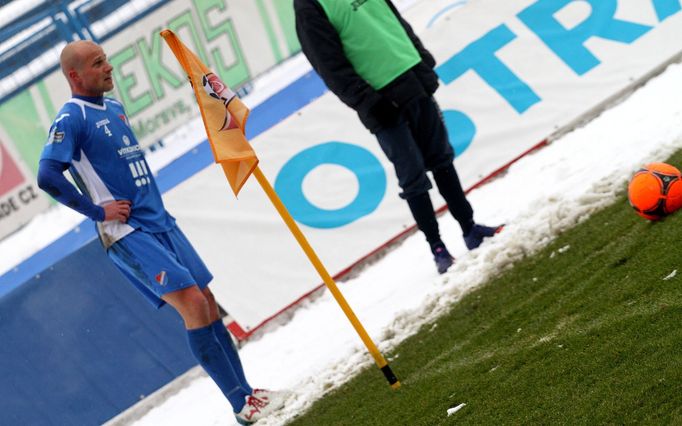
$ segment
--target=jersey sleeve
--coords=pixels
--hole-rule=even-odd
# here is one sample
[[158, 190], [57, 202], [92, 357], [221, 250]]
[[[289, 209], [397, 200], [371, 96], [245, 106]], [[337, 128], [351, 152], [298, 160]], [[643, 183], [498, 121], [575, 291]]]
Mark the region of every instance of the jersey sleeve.
[[39, 162], [37, 180], [38, 186], [58, 201], [95, 221], [101, 222], [105, 220], [105, 212], [103, 208], [94, 204], [91, 200], [82, 194], [64, 177], [63, 172], [69, 165], [50, 159], [44, 159]]
[[78, 159], [78, 153], [80, 148], [79, 141], [80, 132], [84, 130], [81, 127], [83, 121], [80, 116], [80, 112], [72, 109], [62, 109], [57, 117], [52, 124], [49, 131], [47, 142], [43, 149], [40, 160], [54, 160], [63, 163], [70, 164], [73, 159]]

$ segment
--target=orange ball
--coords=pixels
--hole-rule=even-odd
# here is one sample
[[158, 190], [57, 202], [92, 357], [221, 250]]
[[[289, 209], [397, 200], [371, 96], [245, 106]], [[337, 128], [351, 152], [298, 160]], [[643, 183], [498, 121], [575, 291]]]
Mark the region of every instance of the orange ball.
[[682, 175], [676, 167], [665, 163], [649, 163], [635, 173], [628, 184], [628, 197], [631, 205], [639, 215], [649, 220], [659, 220], [682, 207]]

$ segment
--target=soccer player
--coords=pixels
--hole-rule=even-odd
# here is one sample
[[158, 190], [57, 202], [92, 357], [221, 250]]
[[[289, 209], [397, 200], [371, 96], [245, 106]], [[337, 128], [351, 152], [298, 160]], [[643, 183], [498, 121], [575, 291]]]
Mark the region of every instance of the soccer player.
[[[177, 310], [184, 322], [191, 351], [199, 363], [218, 386], [232, 406], [237, 420], [242, 424], [250, 424], [270, 414], [283, 402], [278, 393], [262, 389], [253, 389], [247, 381], [236, 349], [219, 315], [218, 307], [208, 285], [213, 276], [165, 208], [158, 188], [122, 106], [119, 102], [103, 95], [113, 89], [112, 69], [102, 48], [94, 42], [82, 40], [70, 43], [61, 51], [60, 66], [71, 88], [72, 98], [63, 105], [50, 129], [47, 143], [42, 152], [38, 174], [38, 185], [58, 201], [95, 221], [100, 239], [109, 257], [128, 280], [157, 308], [167, 303]], [[62, 174], [68, 168], [80, 192]]]
[[343, 102], [356, 111], [363, 125], [376, 136], [380, 146], [394, 166], [401, 192], [400, 197], [405, 199], [419, 229], [424, 235], [430, 246], [438, 272], [443, 273], [452, 265], [453, 259], [441, 239], [434, 209], [428, 192], [432, 185], [425, 172], [431, 171], [437, 186], [451, 213], [460, 225], [467, 249], [476, 249], [486, 237], [490, 237], [502, 230], [502, 226], [491, 227], [474, 223], [473, 210], [466, 198], [453, 164], [454, 156], [440, 110], [433, 96], [439, 84], [434, 70], [435, 60], [389, 0], [361, 0], [349, 1], [327, 0], [294, 0], [297, 33], [303, 52], [327, 86]]

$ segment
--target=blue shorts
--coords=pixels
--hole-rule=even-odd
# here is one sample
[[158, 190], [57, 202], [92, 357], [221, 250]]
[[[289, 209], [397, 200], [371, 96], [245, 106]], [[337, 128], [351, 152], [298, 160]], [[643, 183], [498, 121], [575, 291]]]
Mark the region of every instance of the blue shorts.
[[165, 294], [196, 285], [202, 289], [206, 287], [213, 277], [189, 241], [178, 227], [174, 226], [170, 231], [158, 233], [150, 233], [138, 229], [113, 244], [107, 251], [108, 255], [116, 266], [155, 307], [159, 308], [166, 303], [160, 298]]

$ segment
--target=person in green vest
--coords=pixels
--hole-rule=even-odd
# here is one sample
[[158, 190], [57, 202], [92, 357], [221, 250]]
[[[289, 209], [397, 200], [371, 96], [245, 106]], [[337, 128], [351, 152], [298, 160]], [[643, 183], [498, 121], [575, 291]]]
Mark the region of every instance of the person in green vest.
[[304, 54], [330, 90], [343, 102], [356, 111], [363, 125], [375, 135], [383, 151], [394, 166], [401, 190], [400, 197], [405, 199], [420, 231], [424, 234], [433, 254], [438, 272], [443, 274], [455, 261], [441, 239], [437, 220], [428, 191], [433, 187], [426, 173], [431, 171], [439, 191], [446, 201], [450, 212], [460, 225], [467, 249], [476, 249], [486, 237], [491, 237], [502, 230], [503, 226], [485, 226], [474, 222], [472, 207], [466, 198], [453, 163], [455, 154], [449, 140], [441, 112], [433, 96], [439, 84], [434, 68], [435, 60], [389, 0], [294, 0], [297, 34]]

